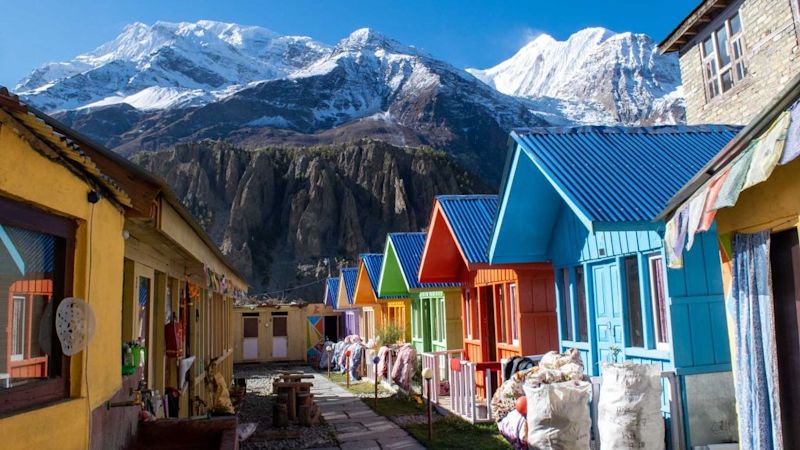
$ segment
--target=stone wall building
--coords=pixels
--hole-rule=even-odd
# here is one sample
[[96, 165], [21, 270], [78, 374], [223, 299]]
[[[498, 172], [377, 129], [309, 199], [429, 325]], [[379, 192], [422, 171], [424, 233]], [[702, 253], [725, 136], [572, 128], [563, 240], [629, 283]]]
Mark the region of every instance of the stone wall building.
[[800, 26], [798, 19], [798, 0], [707, 0], [700, 3], [659, 46], [664, 53], [678, 52], [686, 104], [687, 121], [691, 124], [711, 123], [746, 124], [773, 100], [789, 81], [800, 72], [799, 46]]

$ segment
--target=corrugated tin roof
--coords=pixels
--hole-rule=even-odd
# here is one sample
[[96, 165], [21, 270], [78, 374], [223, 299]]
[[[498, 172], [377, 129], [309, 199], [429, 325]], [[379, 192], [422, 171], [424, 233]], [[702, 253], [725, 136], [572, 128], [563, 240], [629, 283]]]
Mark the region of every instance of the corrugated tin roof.
[[337, 309], [338, 305], [337, 298], [338, 294], [339, 282], [339, 277], [331, 277], [326, 279], [326, 287], [324, 303], [327, 305], [332, 305], [333, 309]]
[[408, 233], [389, 233], [388, 238], [392, 243], [409, 290], [414, 289], [432, 289], [441, 288], [458, 287], [459, 283], [420, 283], [418, 280], [419, 267], [424, 249], [426, 237], [426, 233], [422, 232], [410, 232]]
[[447, 220], [455, 235], [456, 241], [470, 264], [479, 263], [488, 263], [487, 251], [498, 202], [498, 195], [440, 195], [435, 198], [441, 206]]
[[347, 303], [352, 306], [354, 299], [354, 294], [356, 285], [358, 268], [349, 267], [341, 269], [341, 277], [344, 281], [345, 285], [345, 291], [347, 295]]
[[511, 135], [562, 195], [577, 211], [578, 215], [591, 222], [649, 222], [656, 218], [672, 196], [701, 168], [734, 137], [741, 127], [720, 125], [632, 127], [597, 126], [522, 129], [513, 131]]

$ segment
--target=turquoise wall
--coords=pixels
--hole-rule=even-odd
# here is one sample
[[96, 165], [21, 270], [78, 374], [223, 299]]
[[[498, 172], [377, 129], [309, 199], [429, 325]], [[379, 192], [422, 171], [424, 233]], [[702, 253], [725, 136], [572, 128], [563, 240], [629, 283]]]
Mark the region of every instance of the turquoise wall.
[[[574, 267], [583, 266], [588, 330], [588, 338], [583, 343], [565, 339], [566, 320], [570, 320], [575, 330], [578, 325], [576, 307], [572, 307], [573, 315], [567, 319], [561, 300], [558, 302], [559, 330], [562, 350], [573, 347], [580, 349], [588, 375], [600, 375], [600, 362], [610, 359], [609, 344], [621, 347], [618, 359], [660, 364], [665, 369], [675, 369], [680, 374], [709, 372], [730, 370], [730, 360], [720, 265], [715, 230], [697, 235], [692, 250], [685, 253], [683, 269], [666, 269], [667, 297], [669, 311], [670, 349], [657, 349], [655, 341], [648, 264], [648, 256], [656, 254], [664, 256], [661, 238], [655, 228], [648, 230], [639, 229], [628, 231], [599, 231], [592, 234], [566, 205], [562, 203], [551, 235], [548, 256], [556, 270], [556, 289], [559, 300], [564, 294], [562, 268], [568, 268], [570, 298], [577, 299]], [[628, 312], [622, 258], [628, 256], [638, 256], [641, 310], [647, 312], [643, 324], [645, 347], [629, 347]], [[595, 286], [600, 280], [593, 280], [593, 273], [602, 273], [604, 277], [617, 277], [610, 286], [607, 282], [601, 283], [603, 293], [595, 293]], [[622, 336], [617, 332], [610, 339], [609, 330], [622, 321]], [[608, 308], [613, 310], [613, 317], [608, 317]]]

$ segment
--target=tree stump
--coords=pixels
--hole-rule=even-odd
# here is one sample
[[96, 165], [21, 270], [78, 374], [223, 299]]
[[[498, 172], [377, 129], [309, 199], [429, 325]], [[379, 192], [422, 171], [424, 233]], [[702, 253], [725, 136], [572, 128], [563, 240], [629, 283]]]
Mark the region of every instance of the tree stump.
[[298, 407], [298, 420], [300, 425], [305, 427], [311, 426], [311, 419], [312, 417], [311, 412], [311, 407], [306, 405], [302, 405]]
[[288, 418], [287, 405], [278, 403], [273, 405], [273, 425], [277, 427], [284, 427], [288, 426]]

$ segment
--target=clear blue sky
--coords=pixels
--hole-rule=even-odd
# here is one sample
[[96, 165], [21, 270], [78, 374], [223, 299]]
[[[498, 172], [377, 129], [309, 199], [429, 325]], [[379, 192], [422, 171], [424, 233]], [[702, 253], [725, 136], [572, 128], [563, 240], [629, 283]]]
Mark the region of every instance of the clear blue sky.
[[508, 0], [486, 1], [460, 0], [397, 0], [393, 1], [321, 0], [114, 0], [102, 1], [74, 0], [2, 0], [0, 19], [0, 84], [11, 87], [34, 67], [46, 62], [67, 60], [115, 37], [125, 25], [135, 21], [151, 24], [156, 21], [192, 21], [207, 19], [263, 26], [279, 33], [307, 35], [323, 42], [333, 44], [356, 28], [371, 27], [406, 44], [416, 45], [459, 67], [489, 67], [510, 56], [535, 34], [546, 32], [562, 40], [577, 30], [590, 26], [601, 26], [617, 31], [645, 32], [659, 41], [670, 31], [698, 4], [700, 0], [670, 0], [665, 2], [652, 0]]

